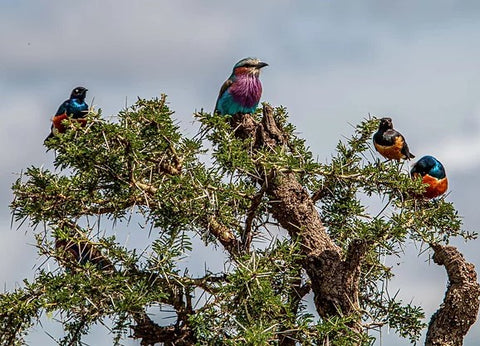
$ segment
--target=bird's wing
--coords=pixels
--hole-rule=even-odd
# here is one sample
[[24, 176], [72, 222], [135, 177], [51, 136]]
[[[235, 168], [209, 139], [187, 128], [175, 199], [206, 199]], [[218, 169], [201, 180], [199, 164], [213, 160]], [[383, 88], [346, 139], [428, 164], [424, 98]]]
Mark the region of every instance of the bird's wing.
[[386, 137], [389, 139], [387, 140], [392, 142], [392, 144], [396, 144], [398, 140], [399, 141], [403, 144], [404, 143], [404, 139], [403, 135], [394, 129], [386, 131]]
[[220, 91], [219, 92], [215, 106], [214, 112], [216, 112], [217, 111], [218, 103], [219, 100], [226, 90], [233, 84], [233, 80], [229, 78], [229, 79], [226, 80], [221, 87]]
[[402, 154], [406, 156], [407, 159], [415, 158], [415, 154], [414, 156], [409, 150], [409, 148], [406, 142], [404, 137], [401, 135], [403, 142], [403, 146], [401, 150]]
[[55, 115], [56, 116], [63, 114], [65, 114], [69, 105], [70, 101], [68, 100], [67, 100], [63, 102], [58, 109]]

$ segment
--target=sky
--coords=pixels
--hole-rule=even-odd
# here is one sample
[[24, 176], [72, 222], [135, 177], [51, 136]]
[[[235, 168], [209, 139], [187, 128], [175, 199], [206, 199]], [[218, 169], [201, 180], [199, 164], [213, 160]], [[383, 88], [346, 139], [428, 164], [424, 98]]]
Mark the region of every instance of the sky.
[[[455, 204], [467, 230], [477, 230], [480, 223], [477, 200], [478, 186], [471, 184], [480, 166], [480, 3], [476, 1], [368, 1], [295, 1], [279, 0], [230, 2], [224, 1], [135, 1], [119, 0], [66, 2], [62, 1], [0, 0], [0, 160], [0, 281], [7, 291], [20, 286], [23, 278], [32, 278], [39, 263], [31, 228], [11, 224], [9, 205], [12, 200], [11, 186], [21, 171], [31, 166], [52, 167], [53, 153], [46, 153], [42, 143], [49, 131], [51, 116], [74, 87], [82, 85], [88, 87], [87, 102], [102, 110], [104, 117], [112, 116], [139, 97], [150, 98], [165, 93], [184, 133], [191, 134], [194, 129], [192, 112], [202, 109], [211, 112], [221, 84], [228, 77], [235, 62], [247, 56], [255, 56], [270, 64], [262, 71], [263, 101], [287, 107], [292, 122], [321, 162], [329, 159], [339, 139], [352, 133], [352, 125], [371, 115], [392, 117], [396, 128], [406, 136], [411, 151], [418, 157], [429, 154], [438, 158], [445, 166], [450, 184], [447, 199]], [[421, 255], [413, 243], [408, 245], [405, 256], [393, 261], [397, 275], [389, 289], [400, 289], [399, 297], [424, 306], [428, 319], [441, 303], [446, 286], [445, 270], [428, 261], [428, 252]], [[478, 240], [468, 243], [458, 240], [453, 243], [460, 248], [467, 260], [480, 267]], [[99, 326], [86, 341], [92, 345], [111, 343], [111, 337]], [[41, 328], [36, 328], [28, 340], [31, 344], [55, 344]], [[406, 344], [384, 329], [378, 344], [386, 346]], [[476, 322], [465, 341], [465, 345], [477, 345], [480, 338], [480, 324]], [[56, 324], [46, 321], [45, 326], [52, 335], [62, 335]], [[125, 345], [140, 345], [134, 341], [126, 340]], [[137, 236], [131, 232], [125, 238]]]

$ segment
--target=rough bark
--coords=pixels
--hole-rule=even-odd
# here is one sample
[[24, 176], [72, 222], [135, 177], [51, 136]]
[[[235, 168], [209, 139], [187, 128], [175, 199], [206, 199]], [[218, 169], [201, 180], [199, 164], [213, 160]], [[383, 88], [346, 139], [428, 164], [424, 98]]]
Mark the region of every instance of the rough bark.
[[459, 346], [463, 344], [463, 338], [476, 320], [480, 303], [480, 286], [477, 281], [477, 276], [474, 265], [466, 261], [461, 253], [454, 246], [444, 246], [437, 244], [430, 245], [434, 251], [433, 259], [436, 264], [445, 266], [449, 278], [449, 282], [443, 303], [440, 309], [433, 315], [429, 324], [425, 345], [430, 346]]
[[[308, 193], [298, 181], [294, 172], [281, 173], [277, 172], [272, 179], [258, 181], [262, 185], [267, 185], [266, 192], [270, 200], [270, 209], [273, 215], [292, 238], [298, 239], [302, 246], [302, 251], [305, 258], [304, 267], [311, 280], [316, 309], [321, 317], [327, 317], [335, 315], [351, 315], [357, 312], [359, 308], [358, 297], [358, 289], [361, 261], [366, 249], [366, 244], [362, 242], [354, 242], [344, 259], [341, 249], [329, 237], [312, 200]], [[262, 122], [256, 122], [249, 114], [232, 117], [232, 125], [238, 138], [245, 138], [250, 137], [255, 138], [253, 148], [266, 147], [273, 148], [280, 145], [288, 146], [288, 140], [283, 132], [277, 125], [273, 116], [273, 109], [268, 105], [264, 105]], [[351, 326], [359, 331], [359, 324]]]
[[320, 316], [327, 317], [340, 314], [349, 315], [358, 311], [358, 282], [360, 271], [360, 261], [367, 246], [351, 246], [346, 260], [342, 259], [341, 250], [331, 239], [327, 234], [313, 203], [307, 192], [298, 182], [293, 173], [288, 173], [278, 177], [270, 185], [268, 190], [271, 200], [271, 213], [289, 233], [291, 237], [299, 240], [302, 245], [302, 251], [305, 257], [305, 269], [312, 282], [312, 287], [316, 309]]
[[[177, 322], [173, 325], [161, 326], [152, 321], [149, 317], [146, 312], [142, 312], [131, 314], [136, 324], [131, 326], [133, 333], [132, 338], [141, 340], [141, 345], [154, 345], [158, 343], [165, 345], [181, 345], [183, 346], [195, 344], [195, 339], [192, 328], [188, 325], [188, 319], [194, 312], [192, 306], [192, 297], [190, 293], [193, 288], [187, 289], [186, 285], [183, 288], [180, 284], [176, 285], [172, 285], [168, 280], [158, 279], [147, 273], [149, 279], [153, 284], [162, 285], [165, 289], [166, 293], [168, 293], [166, 298], [160, 299], [160, 303], [172, 305], [177, 315]], [[208, 278], [195, 280], [200, 283]], [[137, 271], [138, 276], [143, 274]]]
[[[369, 245], [365, 241], [353, 240], [344, 257], [341, 250], [329, 237], [314, 204], [316, 198], [312, 198], [297, 180], [295, 173], [291, 172], [281, 173], [277, 171], [273, 178], [258, 182], [266, 187], [266, 192], [270, 199], [270, 207], [272, 214], [287, 231], [291, 237], [300, 241], [305, 259], [304, 267], [310, 278], [317, 312], [324, 318], [335, 315], [352, 315], [359, 312], [358, 290], [360, 273], [360, 265]], [[440, 265], [445, 265], [450, 281], [442, 306], [432, 317], [427, 334], [426, 345], [430, 346], [443, 345], [461, 345], [464, 337], [476, 319], [479, 307], [480, 288], [473, 265], [465, 261], [460, 253], [454, 247], [435, 245], [431, 245], [435, 251], [434, 261]], [[280, 145], [288, 146], [288, 140], [276, 124], [273, 115], [273, 110], [270, 106], [264, 105], [262, 122], [257, 122], [249, 115], [238, 115], [231, 120], [238, 138], [255, 137], [253, 148], [266, 147], [274, 147]], [[351, 326], [354, 330], [361, 331], [360, 323]]]

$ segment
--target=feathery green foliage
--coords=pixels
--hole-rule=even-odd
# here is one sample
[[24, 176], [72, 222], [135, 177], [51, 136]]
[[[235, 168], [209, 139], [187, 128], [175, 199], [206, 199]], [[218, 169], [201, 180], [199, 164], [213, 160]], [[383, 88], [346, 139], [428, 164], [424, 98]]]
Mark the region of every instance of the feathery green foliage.
[[[21, 288], [0, 295], [0, 344], [21, 344], [24, 337], [41, 316], [54, 314], [64, 327], [65, 337], [57, 341], [63, 345], [79, 345], [91, 326], [109, 318], [113, 321], [114, 343], [119, 345], [132, 324], [139, 324], [146, 308], [156, 306], [177, 311], [178, 319], [174, 327], [160, 321], [157, 327], [178, 330], [186, 326], [191, 330], [190, 338], [199, 344], [225, 345], [246, 344], [280, 344], [285, 336], [303, 344], [329, 345], [373, 344], [375, 337], [371, 330], [387, 325], [401, 336], [415, 342], [426, 324], [420, 307], [404, 303], [388, 294], [385, 284], [395, 273], [383, 263], [386, 256], [401, 256], [405, 242], [447, 242], [456, 235], [470, 240], [477, 235], [462, 230], [461, 221], [452, 204], [442, 199], [427, 201], [415, 197], [424, 189], [421, 182], [410, 178], [402, 164], [372, 159], [371, 136], [378, 126], [376, 118], [366, 119], [357, 126], [352, 138], [338, 143], [336, 152], [328, 163], [318, 163], [302, 138], [298, 137], [285, 109], [280, 107], [275, 110], [275, 120], [287, 139], [287, 146], [253, 148], [253, 138], [242, 139], [235, 135], [228, 118], [202, 113], [196, 115], [202, 126], [197, 136], [190, 138], [181, 134], [164, 97], [151, 100], [139, 99], [134, 105], [119, 113], [116, 121], [107, 121], [98, 113], [90, 113], [86, 128], [69, 122], [70, 131], [47, 142], [48, 148], [56, 151], [55, 171], [34, 167], [27, 168], [13, 185], [14, 198], [11, 207], [15, 223], [31, 228], [37, 236], [39, 255], [60, 266], [52, 271], [45, 266], [38, 269], [32, 282], [26, 280]], [[354, 240], [365, 240], [369, 245], [362, 264], [359, 295], [361, 310], [358, 315], [321, 318], [311, 313], [304, 299], [309, 294], [311, 285], [302, 265], [301, 244], [295, 239], [290, 239], [270, 215], [276, 203], [267, 197], [258, 182], [259, 178], [284, 172], [293, 173], [315, 202], [329, 235], [345, 254]], [[193, 249], [192, 238], [198, 234], [207, 245], [220, 246], [230, 253], [223, 273], [207, 273], [198, 279], [181, 270], [181, 262]], [[144, 249], [132, 249], [120, 244], [114, 236], [102, 237], [95, 233], [91, 217], [126, 223], [133, 217], [151, 233], [149, 246]], [[75, 261], [54, 244], [60, 239], [97, 250], [114, 269], [106, 270], [89, 262]], [[372, 200], [383, 202], [384, 208], [378, 212], [370, 213]], [[360, 334], [351, 329], [351, 322], [359, 319], [363, 326]], [[253, 240], [250, 247], [241, 247], [249, 233]], [[147, 337], [136, 329], [135, 337]], [[205, 257], [206, 263], [217, 259]]]

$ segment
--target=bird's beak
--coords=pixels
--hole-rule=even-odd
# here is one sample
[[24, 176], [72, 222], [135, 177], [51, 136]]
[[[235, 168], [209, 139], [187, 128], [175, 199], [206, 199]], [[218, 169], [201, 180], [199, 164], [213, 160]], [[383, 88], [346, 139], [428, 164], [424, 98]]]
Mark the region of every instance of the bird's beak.
[[264, 62], [260, 62], [258, 63], [257, 63], [256, 67], [259, 69], [264, 68], [262, 67], [268, 66], [268, 63]]

